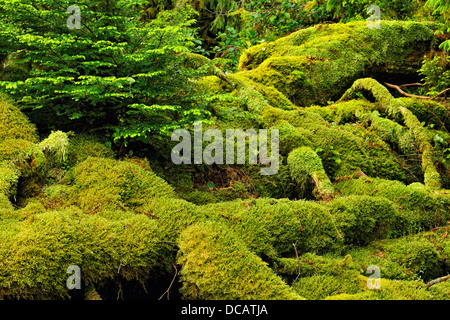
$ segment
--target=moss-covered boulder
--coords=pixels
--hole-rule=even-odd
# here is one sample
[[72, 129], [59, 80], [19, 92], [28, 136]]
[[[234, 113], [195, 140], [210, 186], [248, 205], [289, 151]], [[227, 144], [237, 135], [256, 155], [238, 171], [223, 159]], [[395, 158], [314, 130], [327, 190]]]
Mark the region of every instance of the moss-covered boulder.
[[384, 72], [392, 76], [403, 77], [417, 77], [416, 70], [420, 68], [420, 58], [435, 45], [434, 31], [436, 24], [429, 23], [390, 21], [381, 21], [381, 29], [369, 29], [364, 21], [341, 24], [324, 24], [300, 30], [273, 42], [260, 44], [247, 49], [241, 57], [239, 67], [241, 71], [239, 75], [259, 83], [276, 88], [298, 106], [309, 106], [313, 104], [326, 104], [328, 100], [336, 101], [345, 90], [358, 78], [370, 76], [381, 79]]

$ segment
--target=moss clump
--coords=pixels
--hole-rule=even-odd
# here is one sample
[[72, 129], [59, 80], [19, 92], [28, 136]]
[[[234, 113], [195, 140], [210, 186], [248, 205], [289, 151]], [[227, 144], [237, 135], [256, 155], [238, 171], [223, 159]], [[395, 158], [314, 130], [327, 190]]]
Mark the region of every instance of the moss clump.
[[115, 154], [110, 148], [108, 148], [102, 140], [96, 137], [91, 135], [81, 134], [76, 134], [71, 136], [70, 137], [70, 142], [67, 150], [68, 158], [69, 163], [73, 164], [81, 162], [85, 160], [89, 157], [110, 158], [114, 158]]
[[412, 132], [417, 146], [421, 151], [422, 155], [421, 159], [425, 185], [439, 189], [441, 186], [440, 176], [435, 166], [435, 162], [433, 157], [432, 146], [428, 134], [414, 114], [406, 108], [402, 100], [394, 99], [387, 89], [380, 84], [376, 80], [369, 78], [356, 80], [354, 83], [344, 94], [341, 99], [342, 101], [348, 99], [354, 94], [358, 92], [369, 92], [383, 107], [388, 115], [394, 120], [403, 122]]
[[445, 106], [435, 101], [429, 100], [425, 100], [414, 98], [407, 98], [403, 97], [398, 99], [403, 103], [405, 107], [409, 110], [417, 117], [420, 122], [424, 122], [428, 125], [434, 125], [434, 128], [437, 129], [446, 131], [450, 130], [450, 118], [448, 117], [450, 110]]
[[5, 195], [6, 198], [16, 195], [17, 191], [16, 187], [20, 176], [20, 172], [11, 162], [5, 161], [0, 161], [0, 194]]
[[295, 283], [294, 288], [297, 293], [309, 300], [321, 300], [337, 294], [355, 294], [361, 292], [365, 282], [363, 277], [361, 277], [357, 271], [345, 270], [335, 275], [313, 275], [315, 276], [301, 278]]
[[178, 241], [180, 249], [177, 260], [182, 266], [180, 277], [183, 284], [180, 290], [185, 299], [195, 299], [232, 300], [236, 299], [245, 300], [259, 299], [264, 300], [276, 299], [281, 300], [303, 299], [298, 295], [258, 257], [246, 248], [245, 244], [235, 234], [219, 223], [206, 222], [196, 224], [183, 231]]
[[78, 164], [73, 170], [74, 181], [73, 182], [77, 189], [76, 193], [72, 195], [73, 203], [77, 205], [84, 210], [88, 211], [101, 204], [102, 208], [111, 207], [117, 208], [121, 204], [134, 209], [139, 210], [149, 204], [153, 198], [162, 197], [171, 198], [175, 196], [172, 187], [168, 185], [165, 181], [152, 172], [148, 171], [137, 165], [127, 162], [110, 159], [89, 157], [84, 161]]
[[0, 126], [1, 130], [0, 135], [0, 142], [10, 139], [19, 139], [28, 141], [33, 142], [37, 142], [38, 138], [36, 129], [34, 125], [30, 123], [26, 116], [22, 113], [20, 111], [17, 107], [13, 105], [11, 100], [2, 93], [0, 93]]
[[363, 76], [374, 76], [383, 72], [396, 73], [403, 76], [414, 75], [420, 66], [420, 59], [426, 51], [431, 49], [435, 41], [433, 31], [433, 26], [428, 23], [393, 21], [381, 21], [381, 29], [368, 29], [365, 21], [320, 25], [300, 30], [270, 43], [265, 43], [251, 47], [242, 54], [239, 66], [240, 75], [267, 86], [273, 86], [287, 97], [296, 105], [307, 107], [313, 104], [325, 105], [329, 100], [336, 100], [352, 82]]
[[430, 291], [426, 290], [425, 285], [417, 281], [409, 281], [380, 279], [380, 290], [366, 289], [364, 291], [354, 294], [341, 294], [327, 297], [326, 300], [433, 300], [435, 297]]
[[61, 131], [56, 131], [51, 133], [48, 137], [39, 143], [38, 146], [42, 149], [46, 156], [47, 161], [53, 166], [58, 165], [66, 161], [67, 157], [67, 151], [69, 143], [69, 139], [67, 134]]
[[221, 219], [225, 224], [239, 235], [250, 249], [258, 255], [274, 259], [278, 257], [295, 255], [293, 243], [297, 243], [296, 247], [299, 253], [311, 252], [320, 254], [326, 252], [339, 252], [343, 249], [342, 238], [329, 212], [321, 205], [311, 201], [292, 201], [285, 199], [271, 199], [263, 198], [249, 201], [238, 200], [231, 202], [212, 204], [202, 206], [201, 210], [211, 216]]
[[335, 199], [327, 204], [336, 222], [338, 228], [345, 239], [345, 243], [359, 246], [366, 245], [375, 239], [388, 238], [391, 234], [393, 229], [396, 225], [399, 214], [397, 210], [391, 201], [383, 197], [363, 196], [350, 196], [348, 197]]
[[328, 199], [333, 192], [333, 187], [327, 175], [324, 170], [321, 159], [318, 156], [310, 147], [301, 147], [290, 152], [287, 160], [293, 180], [297, 182], [303, 190], [305, 186], [311, 179], [314, 183], [315, 189], [313, 192], [317, 198]]
[[420, 184], [412, 184], [407, 186], [399, 181], [393, 181], [376, 178], [360, 177], [359, 179], [343, 180], [334, 185], [336, 191], [339, 192], [344, 196], [357, 195], [364, 195], [381, 197], [385, 197], [394, 203], [399, 213], [399, 217], [397, 224], [393, 227], [394, 234], [398, 235], [409, 234], [431, 229], [438, 226], [447, 224], [449, 209], [449, 205], [448, 199], [438, 194], [432, 192], [424, 186]]
[[0, 254], [3, 258], [0, 262], [0, 283], [5, 297], [27, 299], [52, 299], [69, 297], [66, 282], [70, 275], [66, 273], [69, 266], [75, 265], [80, 266], [83, 286], [97, 285], [103, 281], [117, 277], [143, 281], [151, 276], [156, 276], [158, 270], [163, 270], [168, 254], [161, 243], [161, 235], [155, 222], [142, 215], [120, 212], [106, 212], [96, 215], [85, 215], [78, 209], [72, 208], [56, 211], [48, 211], [37, 213], [22, 221], [12, 219], [0, 220]]

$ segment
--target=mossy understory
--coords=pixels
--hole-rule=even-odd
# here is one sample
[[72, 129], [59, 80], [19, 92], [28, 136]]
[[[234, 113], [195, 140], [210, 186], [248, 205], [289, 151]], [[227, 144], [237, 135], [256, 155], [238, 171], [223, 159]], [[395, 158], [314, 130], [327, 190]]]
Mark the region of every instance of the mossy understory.
[[[229, 117], [217, 117], [214, 128], [223, 131], [233, 128], [279, 130], [280, 166], [276, 176], [260, 176], [260, 165], [173, 165], [167, 157], [149, 154], [147, 158], [129, 157], [118, 159], [99, 137], [56, 131], [40, 141], [35, 127], [6, 96], [0, 97], [0, 293], [3, 299], [106, 299], [161, 298], [169, 287], [170, 299], [393, 299], [446, 300], [450, 299], [450, 280], [427, 287], [427, 282], [450, 274], [450, 165], [444, 160], [444, 148], [433, 139], [438, 135], [450, 143], [448, 107], [442, 103], [395, 97], [381, 83], [389, 74], [412, 77], [419, 67], [418, 58], [437, 46], [431, 23], [383, 22], [380, 30], [370, 30], [362, 23], [323, 25], [301, 30], [274, 42], [252, 47], [242, 56], [238, 73], [225, 75], [211, 65], [200, 83], [205, 93], [230, 95], [235, 98], [216, 106], [220, 110], [238, 110]], [[81, 267], [82, 290], [67, 289], [67, 268], [72, 265]], [[381, 288], [370, 288], [371, 265], [380, 269]], [[199, 67], [209, 63], [207, 59], [188, 54], [186, 63]]]

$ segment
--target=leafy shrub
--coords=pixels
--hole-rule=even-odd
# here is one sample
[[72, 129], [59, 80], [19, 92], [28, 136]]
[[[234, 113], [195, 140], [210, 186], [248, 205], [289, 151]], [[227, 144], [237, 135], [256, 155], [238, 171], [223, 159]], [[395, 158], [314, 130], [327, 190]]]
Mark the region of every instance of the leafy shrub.
[[[5, 30], [10, 46], [4, 49], [11, 51], [18, 50], [18, 64], [32, 65], [25, 80], [16, 78], [0, 81], [0, 86], [15, 99], [23, 108], [44, 114], [66, 129], [71, 128], [101, 127], [110, 131], [116, 143], [126, 143], [130, 140], [147, 141], [149, 134], [165, 134], [172, 129], [192, 123], [196, 119], [202, 119], [207, 112], [201, 96], [193, 92], [193, 84], [190, 80], [196, 77], [197, 71], [183, 67], [183, 57], [180, 53], [188, 52], [192, 46], [193, 32], [188, 28], [194, 21], [190, 19], [193, 11], [184, 6], [178, 6], [176, 10], [163, 12], [150, 22], [140, 19], [141, 1], [78, 1], [81, 14], [81, 25], [79, 29], [66, 27], [68, 16], [65, 10], [71, 5], [70, 1], [44, 0], [39, 8], [32, 5], [33, 0], [17, 3], [6, 1], [0, 2], [2, 20], [14, 27]], [[51, 128], [53, 124], [38, 122], [44, 130]], [[34, 117], [39, 121], [43, 117]]]

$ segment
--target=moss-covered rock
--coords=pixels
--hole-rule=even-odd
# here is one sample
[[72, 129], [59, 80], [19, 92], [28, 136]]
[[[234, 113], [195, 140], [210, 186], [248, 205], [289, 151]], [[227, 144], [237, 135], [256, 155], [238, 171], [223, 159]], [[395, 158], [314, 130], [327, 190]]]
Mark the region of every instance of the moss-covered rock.
[[435, 41], [433, 31], [437, 26], [429, 23], [391, 21], [381, 21], [381, 29], [368, 29], [365, 21], [320, 25], [300, 30], [273, 42], [260, 44], [247, 49], [241, 57], [239, 67], [241, 75], [267, 86], [273, 86], [291, 100], [294, 104], [307, 107], [313, 104], [325, 104], [330, 100], [336, 100], [356, 79], [366, 76], [378, 76], [384, 71], [401, 76], [415, 75], [416, 71], [420, 66], [420, 57], [433, 46]]

